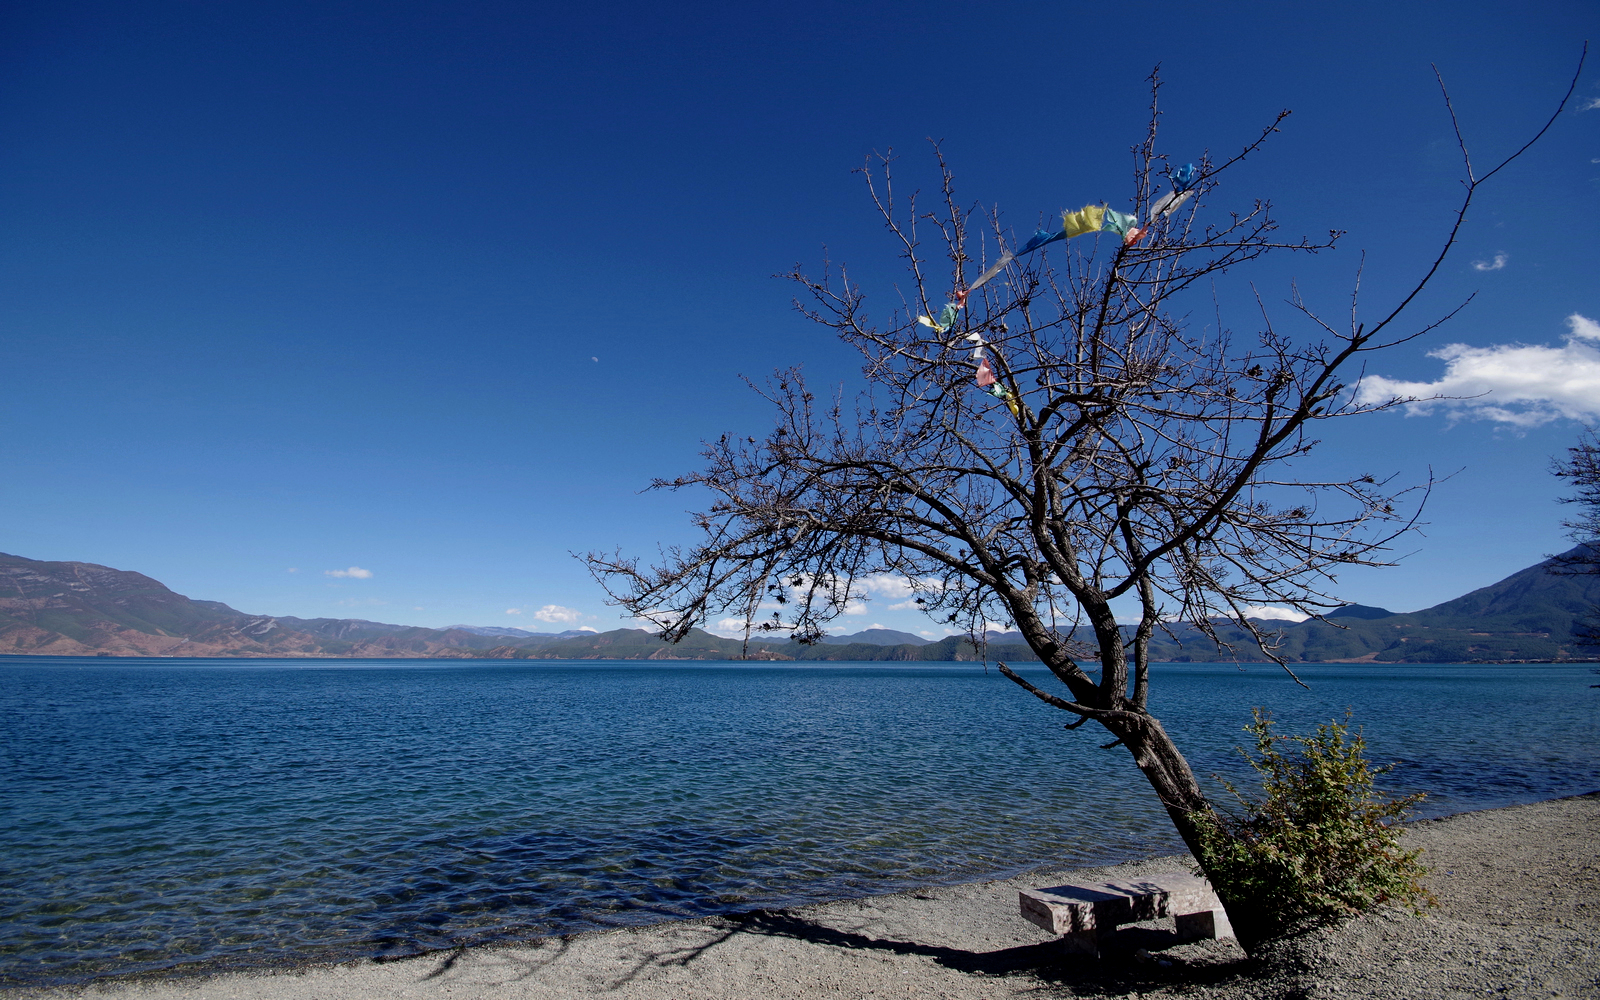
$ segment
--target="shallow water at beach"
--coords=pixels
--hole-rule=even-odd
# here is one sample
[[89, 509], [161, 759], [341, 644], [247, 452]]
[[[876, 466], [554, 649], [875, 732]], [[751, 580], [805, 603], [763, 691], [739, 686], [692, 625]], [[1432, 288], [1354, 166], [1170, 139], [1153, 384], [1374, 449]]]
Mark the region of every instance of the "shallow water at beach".
[[[0, 662], [0, 886], [0, 985], [42, 984], [202, 964], [210, 968], [379, 955], [1000, 877], [1039, 866], [1090, 865], [1182, 849], [1125, 750], [1099, 750], [1094, 732], [1062, 730], [1063, 717], [980, 664], [743, 665], [718, 663], [377, 661], [147, 661], [12, 657]], [[1163, 665], [1154, 669], [1151, 703], [1200, 774], [1240, 772], [1235, 747], [1253, 704], [1272, 708], [1290, 733], [1354, 709], [1376, 759], [1397, 761], [1389, 789], [1428, 792], [1427, 816], [1600, 789], [1600, 679], [1588, 666], [1321, 665], [1297, 667], [1307, 691], [1270, 666]], [[1055, 683], [1037, 666], [1021, 670], [1043, 686]]]

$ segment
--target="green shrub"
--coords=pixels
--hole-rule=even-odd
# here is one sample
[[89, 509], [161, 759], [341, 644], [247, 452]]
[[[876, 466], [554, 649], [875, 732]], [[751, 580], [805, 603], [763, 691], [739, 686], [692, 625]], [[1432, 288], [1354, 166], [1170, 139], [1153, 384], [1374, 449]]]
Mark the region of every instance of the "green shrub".
[[1427, 870], [1418, 860], [1421, 851], [1403, 851], [1397, 826], [1425, 795], [1391, 798], [1375, 790], [1374, 777], [1391, 769], [1368, 763], [1364, 736], [1335, 720], [1319, 726], [1312, 736], [1279, 736], [1272, 733], [1273, 719], [1263, 709], [1255, 709], [1253, 723], [1245, 729], [1255, 737], [1255, 754], [1239, 749], [1262, 780], [1262, 797], [1247, 797], [1228, 781], [1222, 781], [1241, 806], [1239, 814], [1198, 816], [1205, 873], [1224, 900], [1244, 943], [1272, 938], [1298, 926], [1365, 911], [1383, 902], [1403, 906], [1417, 913], [1436, 902], [1421, 881]]

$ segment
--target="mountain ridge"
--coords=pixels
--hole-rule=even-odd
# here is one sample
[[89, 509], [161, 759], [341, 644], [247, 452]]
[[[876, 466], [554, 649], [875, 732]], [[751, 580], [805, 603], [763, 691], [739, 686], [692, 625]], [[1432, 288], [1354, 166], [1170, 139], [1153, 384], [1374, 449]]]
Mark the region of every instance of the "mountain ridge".
[[[0, 553], [0, 655], [373, 658], [608, 659], [670, 659], [905, 662], [1038, 659], [1016, 633], [987, 632], [982, 649], [962, 635], [931, 641], [897, 630], [871, 629], [806, 645], [789, 640], [744, 643], [695, 629], [680, 643], [670, 645], [644, 629], [534, 633], [515, 628], [464, 626], [435, 629], [362, 620], [252, 615], [216, 601], [191, 599], [142, 574], [89, 563], [36, 560]], [[1257, 622], [1276, 637], [1278, 655], [1291, 662], [1508, 662], [1587, 658], [1595, 653], [1572, 643], [1573, 621], [1600, 602], [1600, 576], [1567, 576], [1549, 572], [1555, 560], [1545, 560], [1492, 584], [1421, 611], [1405, 613], [1353, 604], [1301, 623]], [[1226, 645], [1220, 650], [1191, 626], [1176, 624], [1152, 641], [1153, 660], [1181, 662], [1261, 662], [1267, 660], [1244, 629], [1219, 621], [1216, 632]]]

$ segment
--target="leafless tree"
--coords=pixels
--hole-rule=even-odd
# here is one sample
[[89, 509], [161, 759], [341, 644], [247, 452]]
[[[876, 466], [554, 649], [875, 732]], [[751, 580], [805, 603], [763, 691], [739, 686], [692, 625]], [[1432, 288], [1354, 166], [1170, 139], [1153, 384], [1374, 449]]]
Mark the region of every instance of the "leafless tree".
[[[1183, 755], [1148, 707], [1151, 637], [1180, 622], [1216, 642], [1219, 619], [1239, 624], [1274, 659], [1274, 641], [1247, 613], [1265, 602], [1315, 613], [1341, 604], [1330, 592], [1341, 567], [1384, 565], [1387, 544], [1411, 526], [1427, 487], [1397, 488], [1368, 474], [1330, 478], [1301, 475], [1317, 424], [1387, 409], [1403, 399], [1361, 406], [1352, 391], [1363, 357], [1421, 336], [1443, 321], [1403, 328], [1406, 310], [1440, 269], [1479, 186], [1522, 151], [1478, 177], [1465, 153], [1465, 192], [1439, 252], [1401, 300], [1364, 321], [1352, 294], [1348, 322], [1327, 322], [1293, 290], [1288, 313], [1310, 337], [1294, 338], [1263, 304], [1249, 334], [1189, 320], [1196, 299], [1210, 307], [1213, 280], [1270, 253], [1317, 255], [1339, 238], [1280, 240], [1265, 200], [1226, 210], [1221, 185], [1230, 168], [1258, 152], [1288, 111], [1232, 157], [1173, 172], [1157, 145], [1160, 83], [1153, 74], [1149, 128], [1134, 153], [1126, 207], [1140, 225], [1125, 237], [1107, 228], [1047, 250], [1016, 246], [998, 211], [979, 211], [959, 200], [941, 153], [942, 189], [932, 212], [897, 192], [888, 155], [862, 169], [871, 198], [907, 271], [897, 306], [876, 317], [842, 266], [788, 275], [805, 291], [797, 308], [862, 352], [867, 390], [849, 401], [841, 390], [819, 399], [795, 368], [755, 387], [777, 408], [776, 425], [763, 439], [726, 437], [707, 446], [705, 469], [654, 486], [709, 490], [714, 501], [694, 518], [704, 537], [692, 547], [667, 549], [654, 567], [616, 553], [586, 557], [614, 602], [675, 638], [721, 614], [809, 640], [877, 580], [903, 580], [929, 615], [980, 634], [990, 620], [1014, 626], [1066, 690], [1047, 693], [1002, 664], [1005, 676], [1082, 725], [1094, 721], [1133, 756], [1195, 856], [1205, 863], [1197, 827], [1213, 809]], [[1186, 180], [1193, 197], [1173, 199]]]
[[[1556, 476], [1569, 481], [1574, 491], [1571, 496], [1561, 498], [1561, 502], [1578, 506], [1578, 514], [1562, 523], [1578, 547], [1555, 558], [1553, 569], [1559, 575], [1600, 575], [1600, 437], [1592, 426], [1584, 431], [1575, 445], [1569, 448], [1566, 460], [1556, 462], [1553, 471]], [[1591, 608], [1588, 614], [1574, 624], [1573, 635], [1581, 645], [1600, 646], [1600, 608]]]

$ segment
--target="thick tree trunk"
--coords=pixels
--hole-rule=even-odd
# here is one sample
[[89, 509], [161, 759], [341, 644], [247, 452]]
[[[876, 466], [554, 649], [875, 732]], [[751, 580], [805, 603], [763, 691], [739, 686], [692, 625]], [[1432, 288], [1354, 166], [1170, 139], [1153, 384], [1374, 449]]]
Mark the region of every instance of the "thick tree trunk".
[[1212, 808], [1183, 756], [1157, 719], [1143, 714], [1136, 722], [1110, 721], [1105, 725], [1127, 748], [1166, 809], [1180, 835], [1195, 857], [1204, 863], [1195, 813], [1210, 814]]
[[[1142, 713], [1135, 721], [1114, 720], [1103, 723], [1130, 751], [1137, 765], [1157, 794], [1175, 827], [1204, 872], [1208, 866], [1201, 835], [1201, 825], [1205, 817], [1214, 815], [1213, 808], [1200, 787], [1185, 758], [1157, 719]], [[1263, 940], [1251, 906], [1243, 900], [1233, 898], [1219, 886], [1215, 886], [1241, 944], [1249, 952]]]
[[[1056, 663], [1052, 670], [1080, 704], [1098, 711], [1092, 715], [1128, 749], [1166, 810], [1173, 825], [1204, 872], [1209, 867], [1202, 835], [1202, 824], [1216, 813], [1183, 755], [1158, 719], [1148, 713], [1140, 702], [1127, 697], [1130, 674], [1126, 645], [1109, 603], [1081, 593], [1076, 595], [1091, 621], [1099, 641], [1101, 677], [1098, 683], [1082, 674], [1024, 602], [1013, 602], [1015, 620], [1033, 649], [1047, 664]], [[1241, 944], [1249, 950], [1261, 941], [1250, 905], [1215, 886]], [[1146, 666], [1141, 657], [1131, 673], [1142, 680]], [[1047, 700], [1053, 697], [1034, 688], [1034, 693]], [[1012, 680], [1028, 688], [1022, 679], [1008, 673]]]

